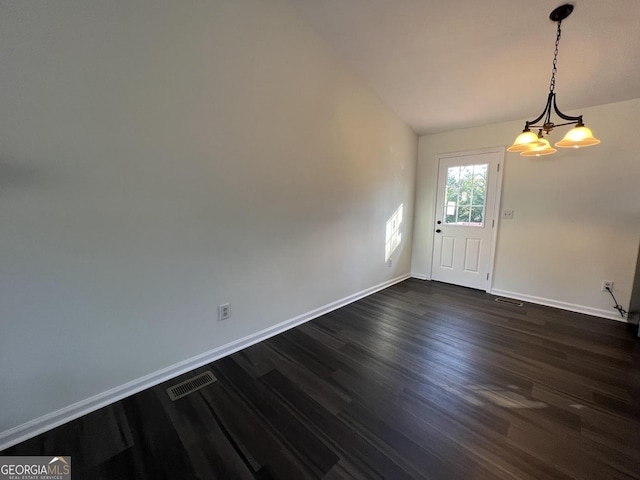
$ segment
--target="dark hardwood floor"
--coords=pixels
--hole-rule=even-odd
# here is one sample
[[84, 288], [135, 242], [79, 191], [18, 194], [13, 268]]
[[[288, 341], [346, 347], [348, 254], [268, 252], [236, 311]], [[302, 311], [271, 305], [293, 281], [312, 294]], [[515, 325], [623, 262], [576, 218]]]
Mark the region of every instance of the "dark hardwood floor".
[[72, 455], [73, 479], [332, 479], [374, 478], [399, 479], [640, 479], [640, 344], [626, 324], [529, 304], [521, 308], [497, 303], [492, 295], [459, 287], [411, 279], [195, 371], [212, 370], [217, 382], [173, 403], [164, 390], [190, 375], [159, 385], [6, 450], [3, 455]]

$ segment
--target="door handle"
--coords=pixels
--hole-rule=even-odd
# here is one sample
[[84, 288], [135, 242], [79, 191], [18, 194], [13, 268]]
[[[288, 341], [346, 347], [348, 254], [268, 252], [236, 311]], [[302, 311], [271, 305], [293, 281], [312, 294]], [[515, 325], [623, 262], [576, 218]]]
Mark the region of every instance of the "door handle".
[[437, 222], [438, 226], [439, 225], [442, 223], [439, 219]]
[[441, 229], [436, 229], [436, 233], [441, 233]]

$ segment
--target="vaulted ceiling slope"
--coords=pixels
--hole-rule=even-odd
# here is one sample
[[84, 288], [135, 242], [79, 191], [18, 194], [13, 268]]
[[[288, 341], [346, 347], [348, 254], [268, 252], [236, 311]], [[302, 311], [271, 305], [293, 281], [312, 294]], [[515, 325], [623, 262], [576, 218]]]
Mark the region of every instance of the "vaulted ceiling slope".
[[[287, 0], [297, 12], [319, 32], [399, 116], [419, 134], [431, 133], [537, 116], [543, 109], [549, 86], [557, 25], [547, 17], [554, 8], [566, 2], [553, 0]], [[640, 0], [575, 0], [573, 14], [563, 22], [559, 56], [556, 92], [560, 110], [567, 111], [640, 97]]]

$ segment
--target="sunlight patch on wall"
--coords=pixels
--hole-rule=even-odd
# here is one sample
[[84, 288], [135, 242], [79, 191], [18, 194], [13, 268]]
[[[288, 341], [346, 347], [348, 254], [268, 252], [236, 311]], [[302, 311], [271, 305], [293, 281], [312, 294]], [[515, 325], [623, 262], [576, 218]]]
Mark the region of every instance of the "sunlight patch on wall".
[[393, 253], [401, 243], [402, 238], [400, 228], [402, 223], [403, 211], [403, 204], [401, 204], [386, 223], [385, 259], [386, 263]]

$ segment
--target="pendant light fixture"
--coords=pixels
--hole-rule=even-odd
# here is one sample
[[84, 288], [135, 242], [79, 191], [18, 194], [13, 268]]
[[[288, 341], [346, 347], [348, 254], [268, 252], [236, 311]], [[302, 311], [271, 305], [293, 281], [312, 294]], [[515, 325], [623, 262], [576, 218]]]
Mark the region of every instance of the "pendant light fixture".
[[[543, 136], [547, 135], [556, 127], [575, 124], [575, 127], [570, 130], [561, 141], [554, 144], [558, 148], [577, 148], [595, 145], [601, 142], [594, 137], [590, 129], [584, 126], [582, 116], [569, 116], [560, 111], [556, 103], [555, 82], [556, 82], [558, 46], [561, 38], [561, 24], [572, 12], [574, 8], [570, 3], [558, 7], [552, 11], [549, 17], [552, 21], [557, 22], [557, 31], [552, 72], [547, 102], [543, 111], [536, 119], [526, 122], [523, 132], [517, 137], [512, 146], [506, 150], [510, 152], [518, 152], [523, 156], [539, 156], [552, 154], [557, 151]], [[565, 122], [557, 124], [551, 121], [552, 111]], [[539, 129], [537, 134], [530, 129]], [[540, 120], [544, 123], [537, 124]]]

